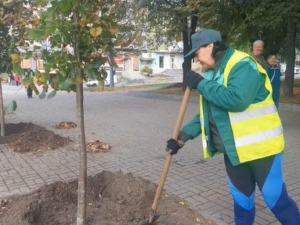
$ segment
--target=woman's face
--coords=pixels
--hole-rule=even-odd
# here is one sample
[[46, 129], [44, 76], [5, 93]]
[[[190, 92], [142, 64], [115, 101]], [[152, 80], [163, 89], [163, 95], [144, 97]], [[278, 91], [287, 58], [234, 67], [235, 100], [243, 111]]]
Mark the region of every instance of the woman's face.
[[271, 66], [275, 66], [277, 61], [277, 59], [275, 55], [271, 55], [273, 56], [269, 57], [267, 61], [268, 61], [268, 62]]
[[209, 69], [214, 67], [215, 61], [213, 57], [212, 56], [212, 52], [214, 44], [212, 43], [211, 43], [204, 47], [200, 47], [195, 53], [196, 61], [198, 62], [204, 67]]

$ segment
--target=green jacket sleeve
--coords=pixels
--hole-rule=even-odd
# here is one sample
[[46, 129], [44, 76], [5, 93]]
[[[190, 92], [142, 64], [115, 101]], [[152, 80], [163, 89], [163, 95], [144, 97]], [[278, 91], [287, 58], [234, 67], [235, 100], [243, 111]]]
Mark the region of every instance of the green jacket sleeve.
[[198, 136], [201, 132], [201, 126], [199, 114], [198, 113], [195, 117], [182, 128], [179, 134], [179, 138], [184, 142], [185, 142], [190, 139], [193, 139]]
[[227, 111], [240, 112], [245, 110], [254, 100], [257, 96], [260, 89], [263, 87], [266, 92], [268, 91], [264, 87], [264, 77], [258, 72], [256, 64], [250, 59], [246, 58], [237, 63], [232, 69], [229, 76], [228, 81], [227, 88], [223, 85], [218, 83], [217, 81], [204, 79], [202, 82], [200, 82], [197, 88], [198, 92], [209, 102]]

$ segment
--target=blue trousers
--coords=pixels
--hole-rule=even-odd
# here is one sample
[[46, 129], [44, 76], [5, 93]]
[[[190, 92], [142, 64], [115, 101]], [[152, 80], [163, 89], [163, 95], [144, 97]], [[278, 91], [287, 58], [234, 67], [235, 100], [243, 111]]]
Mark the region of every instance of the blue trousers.
[[283, 225], [300, 225], [300, 214], [296, 204], [288, 195], [285, 184], [283, 180], [282, 165], [283, 157], [283, 153], [282, 153], [268, 157], [248, 162], [233, 167], [226, 154], [224, 158], [226, 169], [228, 176], [228, 183], [234, 202], [234, 209], [235, 225], [253, 225], [255, 216], [255, 205], [254, 201], [255, 195], [255, 186], [257, 184], [261, 192], [263, 199], [278, 220]]

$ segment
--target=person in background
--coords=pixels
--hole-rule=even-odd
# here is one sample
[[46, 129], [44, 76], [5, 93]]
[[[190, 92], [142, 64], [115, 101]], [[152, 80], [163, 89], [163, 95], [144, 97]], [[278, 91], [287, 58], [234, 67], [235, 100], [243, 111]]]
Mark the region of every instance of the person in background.
[[175, 154], [183, 147], [184, 143], [202, 134], [202, 141], [204, 158], [211, 158], [221, 153], [223, 157], [227, 174], [229, 188], [233, 197], [235, 225], [253, 225], [255, 217], [255, 189], [257, 184], [261, 192], [263, 198], [267, 205], [282, 225], [300, 225], [300, 216], [298, 208], [294, 201], [289, 197], [283, 177], [283, 156], [284, 144], [283, 129], [279, 115], [271, 95], [272, 87], [265, 70], [249, 55], [226, 46], [220, 32], [211, 29], [207, 29], [196, 33], [192, 35], [192, 49], [184, 58], [196, 58], [199, 63], [208, 69], [203, 76], [191, 70], [186, 73], [186, 85], [199, 93], [200, 101], [200, 112], [188, 123], [181, 130], [177, 140], [171, 138], [167, 143], [166, 150], [171, 154]]
[[[33, 74], [30, 69], [27, 69], [25, 73], [25, 78], [29, 78], [33, 76]], [[30, 86], [28, 86], [27, 89], [27, 96], [28, 98], [32, 98], [32, 90]]]
[[16, 74], [14, 76], [14, 80], [17, 87], [19, 85], [20, 77]]
[[258, 40], [254, 42], [252, 47], [253, 49], [253, 50], [250, 55], [266, 70], [267, 68], [267, 64], [262, 54], [263, 54], [264, 48], [264, 42], [262, 40]]
[[274, 102], [277, 108], [279, 107], [280, 86], [281, 81], [280, 80], [281, 74], [280, 69], [277, 65], [277, 59], [276, 55], [272, 54], [269, 54], [267, 58], [267, 73], [269, 78], [271, 82], [272, 88], [273, 89], [272, 96]]
[[9, 77], [10, 81], [9, 84], [13, 86], [14, 84], [14, 76], [12, 72]]

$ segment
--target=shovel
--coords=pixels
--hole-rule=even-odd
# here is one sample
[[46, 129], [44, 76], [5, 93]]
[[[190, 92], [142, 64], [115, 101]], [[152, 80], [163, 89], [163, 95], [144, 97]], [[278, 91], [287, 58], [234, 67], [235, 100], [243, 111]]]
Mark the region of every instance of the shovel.
[[[156, 212], [157, 208], [161, 195], [165, 182], [170, 165], [171, 164], [172, 156], [171, 154], [167, 153], [166, 160], [164, 166], [158, 186], [156, 192], [154, 200], [151, 207], [150, 214], [147, 220], [142, 221], [137, 225], [148, 225], [153, 224], [153, 223], [157, 218]], [[172, 138], [176, 140], [178, 139], [178, 137], [182, 124], [183, 119], [185, 114], [191, 91], [189, 87], [187, 87], [182, 101], [179, 113], [173, 133]]]

